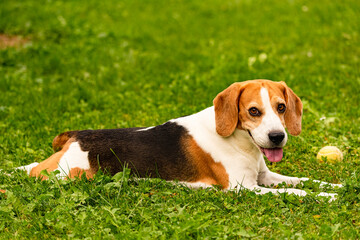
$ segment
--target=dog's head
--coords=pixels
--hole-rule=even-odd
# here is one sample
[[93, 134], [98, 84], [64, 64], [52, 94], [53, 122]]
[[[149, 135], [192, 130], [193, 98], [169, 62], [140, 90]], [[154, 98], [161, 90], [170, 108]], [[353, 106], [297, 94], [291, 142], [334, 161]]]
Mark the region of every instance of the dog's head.
[[247, 131], [254, 143], [266, 156], [272, 162], [281, 161], [283, 153], [282, 148], [287, 143], [287, 134], [284, 128], [287, 128], [288, 132], [293, 135], [299, 135], [301, 130], [302, 102], [288, 86], [283, 82], [274, 82], [267, 80], [253, 80], [233, 84], [217, 95], [214, 101], [216, 128], [217, 133], [225, 138], [232, 135], [236, 128]]

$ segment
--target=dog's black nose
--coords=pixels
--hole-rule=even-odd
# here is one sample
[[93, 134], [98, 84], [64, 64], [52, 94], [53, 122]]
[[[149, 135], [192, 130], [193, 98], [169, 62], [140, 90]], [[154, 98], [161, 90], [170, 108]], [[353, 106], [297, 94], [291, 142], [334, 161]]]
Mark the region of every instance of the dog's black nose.
[[277, 145], [278, 145], [282, 142], [285, 137], [285, 134], [282, 132], [271, 132], [268, 134], [270, 141]]

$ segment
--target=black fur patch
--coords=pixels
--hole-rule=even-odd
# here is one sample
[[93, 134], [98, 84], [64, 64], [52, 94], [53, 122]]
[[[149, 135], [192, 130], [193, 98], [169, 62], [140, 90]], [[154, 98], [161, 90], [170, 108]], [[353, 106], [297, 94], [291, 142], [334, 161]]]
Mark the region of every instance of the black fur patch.
[[110, 129], [98, 130], [88, 130], [78, 131], [75, 138], [79, 143], [83, 151], [89, 151], [88, 156], [91, 168], [97, 171], [99, 167], [104, 170], [112, 174], [122, 171], [124, 165], [131, 169], [133, 174], [139, 177], [159, 177], [168, 180], [192, 181], [197, 172], [193, 162], [186, 158], [186, 149], [183, 150], [182, 139], [189, 134], [185, 128], [175, 123], [168, 122], [166, 123], [144, 131], [137, 131], [145, 128]]

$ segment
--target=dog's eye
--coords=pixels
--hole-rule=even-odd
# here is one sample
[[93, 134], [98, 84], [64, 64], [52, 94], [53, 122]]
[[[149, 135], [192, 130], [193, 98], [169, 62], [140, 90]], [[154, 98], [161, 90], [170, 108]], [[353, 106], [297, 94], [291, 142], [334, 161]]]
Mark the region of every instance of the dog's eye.
[[253, 107], [249, 109], [249, 111], [250, 115], [255, 116], [260, 116], [261, 114], [261, 113], [257, 108]]
[[284, 113], [286, 109], [286, 106], [283, 104], [279, 104], [278, 107], [278, 109], [277, 109], [279, 113]]

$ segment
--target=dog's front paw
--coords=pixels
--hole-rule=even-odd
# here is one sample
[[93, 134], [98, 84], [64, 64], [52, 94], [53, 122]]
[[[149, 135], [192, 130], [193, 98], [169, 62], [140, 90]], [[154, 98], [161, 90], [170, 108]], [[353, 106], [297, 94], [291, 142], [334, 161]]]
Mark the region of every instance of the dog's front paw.
[[335, 201], [337, 198], [337, 194], [335, 193], [328, 193], [322, 192], [318, 194], [317, 195], [317, 196], [324, 197], [325, 197], [329, 198], [329, 202]]
[[338, 187], [336, 188], [341, 188], [344, 186], [342, 184], [338, 184], [328, 183], [331, 187], [335, 188]]
[[341, 184], [337, 184], [325, 182], [317, 180], [311, 180], [308, 178], [300, 178], [300, 181], [303, 182], [310, 181], [316, 183], [320, 183], [320, 187], [324, 187], [339, 188], [343, 187], [343, 185]]
[[309, 181], [311, 179], [304, 177], [303, 177], [299, 179], [301, 180], [299, 181], [304, 182]]
[[336, 188], [340, 188], [344, 186], [341, 184], [337, 184], [325, 182], [320, 181], [316, 180], [314, 180], [314, 182], [318, 182], [320, 183], [320, 187], [327, 187]]

